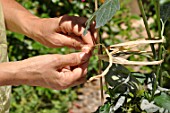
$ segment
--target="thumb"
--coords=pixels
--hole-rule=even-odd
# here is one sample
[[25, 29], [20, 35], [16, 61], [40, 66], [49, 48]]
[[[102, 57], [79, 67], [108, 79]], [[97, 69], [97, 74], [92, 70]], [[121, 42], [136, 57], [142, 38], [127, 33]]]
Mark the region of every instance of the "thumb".
[[75, 53], [64, 55], [58, 56], [61, 58], [58, 58], [59, 62], [58, 61], [58, 66], [62, 67], [67, 66], [76, 66], [80, 64], [82, 64], [88, 61], [89, 57], [90, 57], [87, 53], [83, 52], [77, 52], [79, 53]]

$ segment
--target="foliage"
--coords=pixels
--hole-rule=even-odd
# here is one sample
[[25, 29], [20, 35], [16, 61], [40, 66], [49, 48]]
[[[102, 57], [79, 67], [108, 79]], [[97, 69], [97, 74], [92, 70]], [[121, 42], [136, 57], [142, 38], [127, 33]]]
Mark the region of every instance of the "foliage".
[[120, 6], [119, 8], [119, 1], [117, 0], [108, 0], [95, 12], [94, 12], [92, 16], [87, 20], [87, 24], [86, 29], [84, 35], [85, 35], [87, 31], [86, 31], [90, 26], [90, 24], [93, 20], [95, 17], [96, 27], [97, 28], [98, 28], [104, 25], [110, 20], [111, 20], [111, 19], [116, 12], [118, 9], [119, 11]]
[[[169, 103], [169, 88], [170, 75], [169, 70], [170, 52], [169, 39], [170, 33], [169, 26], [170, 26], [168, 10], [166, 10], [169, 5], [167, 5], [169, 0], [161, 0], [161, 13], [163, 20], [166, 20], [164, 35], [167, 41], [164, 48], [166, 51], [162, 54], [166, 56], [163, 64], [161, 65], [162, 77], [161, 77], [163, 82], [161, 86], [159, 86], [155, 70], [158, 69], [156, 66], [146, 66], [140, 67], [136, 73], [136, 67], [132, 67], [113, 64], [113, 65], [105, 77], [107, 83], [105, 87], [107, 88], [106, 93], [111, 96], [107, 98], [107, 102], [103, 106], [99, 107], [96, 113], [109, 113], [117, 112], [115, 113], [132, 112], [161, 112], [162, 108], [168, 109]], [[52, 90], [39, 87], [19, 86], [13, 87], [12, 94], [12, 98], [11, 113], [67, 113], [71, 104], [69, 103], [76, 98], [76, 94], [74, 90], [70, 89], [59, 91]], [[104, 18], [105, 21], [101, 22], [102, 23], [99, 34], [102, 38], [102, 41], [105, 46], [113, 45], [114, 44], [123, 42], [126, 40], [135, 40], [131, 35], [135, 32], [137, 36], [135, 38], [140, 39], [145, 38], [141, 32], [144, 30], [141, 27], [137, 28], [132, 25], [134, 20], [138, 20], [138, 21], [142, 18], [138, 15], [131, 14], [129, 10], [126, 5], [130, 0], [119, 0], [120, 4], [120, 11], [118, 4], [111, 10], [115, 10], [111, 13], [106, 12], [102, 12], [109, 15], [108, 18]], [[80, 0], [18, 0], [21, 4], [34, 14], [42, 18], [59, 16], [64, 14], [84, 16], [90, 18], [89, 21], [93, 20], [91, 16], [98, 18], [96, 13], [92, 14], [94, 11], [94, 0], [87, 0], [83, 2]], [[53, 49], [42, 46], [41, 44], [31, 40], [27, 37], [20, 34], [8, 32], [9, 58], [12, 61], [21, 60], [33, 56], [51, 53], [65, 54], [67, 53], [74, 52], [74, 50], [66, 48], [61, 48]], [[153, 31], [155, 36], [157, 36], [158, 26], [156, 22], [156, 12], [154, 8], [154, 0], [144, 0], [147, 1], [144, 6], [146, 12], [147, 19], [152, 18], [155, 20], [150, 26], [150, 30]], [[88, 75], [92, 76], [97, 74], [98, 69], [97, 65], [98, 61], [98, 56], [93, 56], [90, 60]], [[101, 12], [105, 7], [113, 6], [116, 4], [110, 4], [106, 5], [105, 3], [109, 2], [113, 2], [116, 0], [104, 0], [107, 2], [103, 3], [103, 0], [100, 0], [99, 4], [101, 7], [98, 12], [98, 16], [100, 16]], [[131, 55], [128, 54], [128, 59], [131, 60], [150, 60], [150, 57]], [[109, 63], [104, 63], [103, 70]], [[96, 54], [98, 50], [94, 50], [94, 54]], [[100, 24], [100, 21], [95, 21], [97, 22]], [[167, 103], [160, 103], [164, 101]], [[154, 87], [156, 89], [153, 91]]]
[[[152, 67], [151, 71], [146, 73], [136, 72], [131, 71], [127, 68], [121, 65], [117, 64], [113, 65], [105, 76], [106, 85], [107, 89], [106, 93], [110, 96], [107, 102], [96, 111], [96, 113], [112, 113], [116, 112], [120, 113], [125, 112], [170, 112], [167, 110], [169, 110], [168, 106], [170, 105], [169, 102], [170, 95], [169, 94], [169, 89], [167, 89], [163, 86], [167, 84], [167, 83], [162, 84], [162, 79], [165, 80], [164, 78], [168, 79], [169, 75], [168, 73], [161, 64], [157, 66], [152, 66]], [[160, 8], [159, 0], [156, 1], [148, 0], [149, 3], [154, 5], [155, 12], [156, 13], [150, 16], [156, 16], [155, 20], [158, 34], [154, 34], [160, 36], [158, 37], [164, 39], [164, 30], [165, 24], [169, 19], [169, 1], [160, 1], [161, 5], [161, 11]], [[157, 60], [161, 60], [159, 59], [164, 58], [164, 54], [166, 53], [164, 46], [160, 44], [158, 49], [156, 53], [155, 51], [155, 47], [151, 44], [153, 54], [156, 55], [153, 57]], [[146, 18], [146, 15], [143, 8], [142, 0], [138, 0], [139, 4], [142, 15], [144, 19], [146, 29], [148, 33], [149, 39], [151, 39], [150, 33], [150, 29], [147, 22]], [[102, 8], [106, 5], [109, 0], [106, 0], [100, 7], [97, 11], [93, 13], [94, 16], [96, 13], [102, 14], [107, 12], [104, 8], [102, 11]], [[94, 19], [96, 22], [96, 27], [98, 27], [97, 25], [102, 23], [102, 26], [104, 25], [103, 23], [105, 23], [109, 21], [107, 18], [103, 18], [102, 22], [97, 21], [99, 17], [96, 16]], [[160, 16], [163, 21], [162, 24], [162, 28], [161, 30], [160, 21]], [[118, 9], [113, 9], [114, 15], [117, 10]], [[113, 14], [109, 13], [108, 12], [108, 16], [113, 16]], [[129, 58], [134, 55], [132, 54], [134, 53], [129, 53], [131, 54]], [[92, 18], [89, 18], [89, 22], [90, 22], [91, 22]], [[118, 5], [114, 7], [119, 7], [119, 4], [115, 4]], [[87, 29], [89, 24], [89, 23], [87, 23]], [[164, 62], [163, 65], [168, 63]], [[140, 60], [143, 57], [139, 57]], [[115, 1], [117, 0], [113, 0], [111, 1]], [[104, 40], [103, 43], [105, 42]], [[152, 57], [154, 56], [149, 56]]]
[[70, 102], [74, 100], [76, 97], [76, 93], [70, 89], [64, 90], [62, 91], [52, 90], [40, 87], [39, 87], [20, 86], [13, 88], [13, 89], [11, 109], [11, 113], [48, 113], [67, 113], [68, 111], [68, 107], [72, 106]]

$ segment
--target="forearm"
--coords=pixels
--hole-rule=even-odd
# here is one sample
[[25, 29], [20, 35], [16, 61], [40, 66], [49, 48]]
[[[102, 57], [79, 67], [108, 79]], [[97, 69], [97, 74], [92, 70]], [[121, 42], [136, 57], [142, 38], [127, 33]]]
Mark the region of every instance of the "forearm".
[[17, 74], [19, 72], [18, 67], [16, 64], [18, 62], [7, 62], [5, 63], [0, 63], [0, 86], [11, 85], [16, 85], [18, 81], [17, 76], [16, 72]]
[[38, 22], [37, 24], [38, 21], [40, 19], [32, 14], [18, 3], [14, 0], [1, 0], [2, 6], [3, 6], [3, 10], [4, 14], [5, 22], [7, 29], [11, 31], [20, 33], [26, 35], [30, 37], [32, 37], [32, 33], [35, 28], [36, 30], [35, 22], [37, 26]]

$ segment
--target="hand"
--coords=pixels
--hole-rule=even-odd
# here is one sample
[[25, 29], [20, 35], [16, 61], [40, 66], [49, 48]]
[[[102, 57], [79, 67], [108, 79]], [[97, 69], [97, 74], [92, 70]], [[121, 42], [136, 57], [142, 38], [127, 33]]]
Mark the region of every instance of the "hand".
[[56, 54], [50, 55], [45, 55], [31, 58], [21, 61], [17, 62], [20, 64], [17, 64], [15, 66], [17, 65], [18, 71], [15, 75], [16, 76], [16, 80], [12, 80], [16, 83], [13, 84], [17, 85], [24, 84], [34, 86], [40, 86], [53, 89], [59, 90], [63, 89], [80, 84], [85, 82], [86, 78], [87, 68], [89, 56], [87, 56], [89, 55], [82, 52], [78, 52], [80, 53], [74, 53], [66, 55], [60, 55]]
[[58, 18], [39, 18], [33, 15], [27, 10], [19, 4], [14, 0], [1, 0], [3, 7], [4, 15], [6, 26], [7, 29], [11, 31], [17, 32], [28, 36], [28, 37], [32, 38], [49, 47], [53, 47], [54, 48], [59, 47], [66, 46], [78, 49], [82, 49], [83, 45], [87, 45], [91, 47], [93, 47], [95, 40], [95, 26], [93, 23], [90, 27], [87, 34], [83, 37], [83, 32], [85, 28], [86, 19], [82, 17], [71, 16], [65, 15]]
[[34, 37], [32, 38], [34, 39], [45, 45], [49, 47], [53, 47], [53, 48], [57, 47], [61, 47], [66, 46], [71, 47], [76, 49], [80, 49], [85, 45], [89, 45], [87, 46], [91, 47], [94, 45], [95, 37], [95, 30], [94, 25], [91, 25], [91, 28], [90, 28], [85, 36], [83, 34], [85, 27], [85, 23], [87, 19], [86, 19], [82, 17], [70, 16], [65, 15], [59, 18], [48, 18], [37, 20], [39, 21], [35, 23], [39, 23], [41, 24], [37, 24], [35, 28], [36, 28], [30, 37]]

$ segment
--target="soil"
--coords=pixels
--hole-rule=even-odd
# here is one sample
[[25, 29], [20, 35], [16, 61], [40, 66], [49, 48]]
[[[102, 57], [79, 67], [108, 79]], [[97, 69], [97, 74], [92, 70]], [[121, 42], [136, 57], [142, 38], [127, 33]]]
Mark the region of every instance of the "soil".
[[101, 104], [101, 100], [100, 81], [98, 80], [88, 83], [85, 83], [83, 87], [77, 90], [78, 98], [77, 100], [73, 102], [73, 106], [72, 107], [69, 111], [69, 113], [91, 113], [96, 111], [97, 109]]

